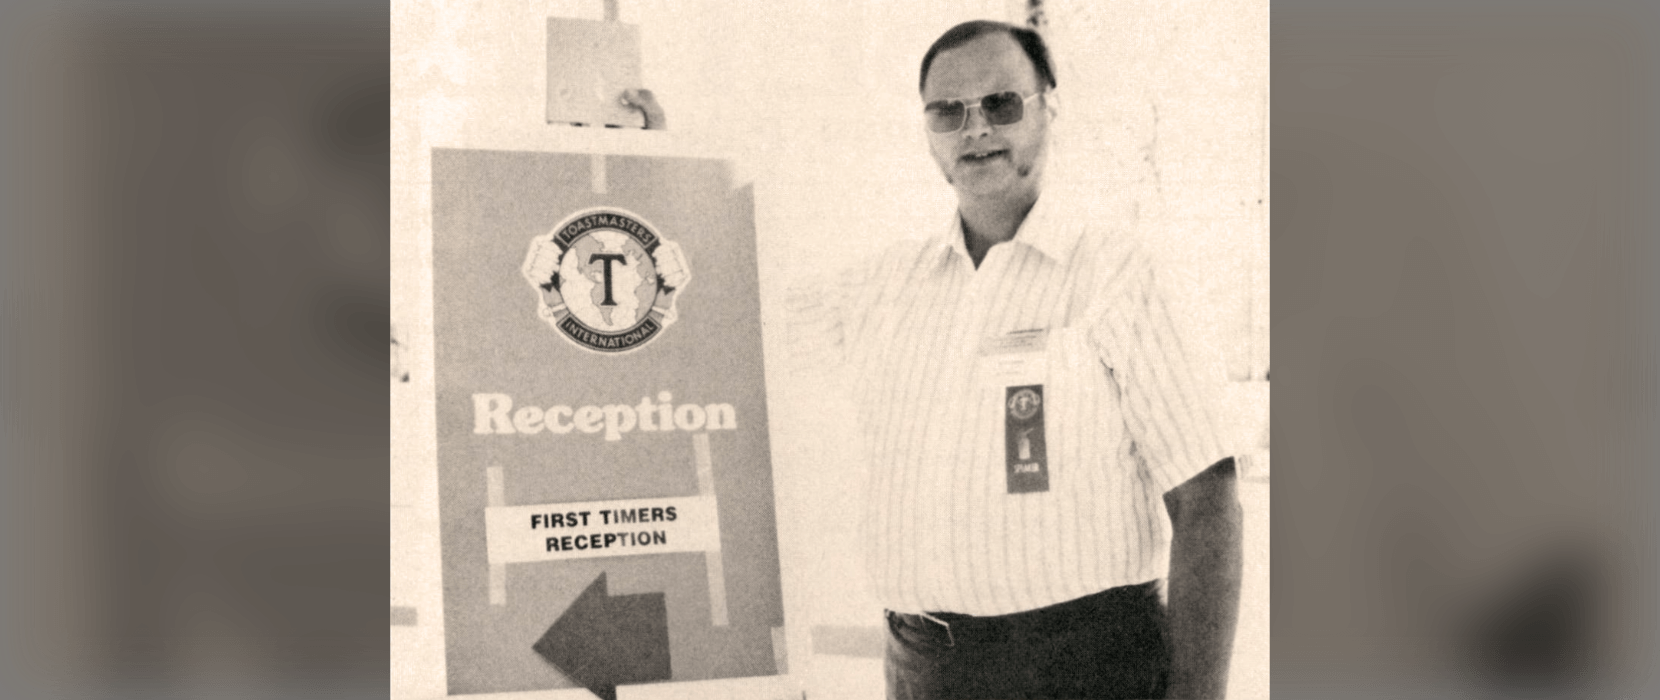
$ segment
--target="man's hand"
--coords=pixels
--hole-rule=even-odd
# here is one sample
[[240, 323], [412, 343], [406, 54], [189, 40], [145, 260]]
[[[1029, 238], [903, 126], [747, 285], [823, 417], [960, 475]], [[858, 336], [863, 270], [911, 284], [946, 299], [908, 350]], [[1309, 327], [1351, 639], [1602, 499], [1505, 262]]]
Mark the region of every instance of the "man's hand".
[[639, 110], [644, 114], [644, 130], [666, 130], [666, 115], [650, 89], [626, 89], [619, 100], [624, 105]]
[[1173, 533], [1169, 581], [1169, 644], [1171, 652], [1171, 673], [1166, 698], [1185, 700], [1223, 698], [1237, 621], [1242, 571], [1242, 510], [1237, 498], [1237, 480], [1234, 460], [1228, 457], [1163, 496], [1172, 524]]

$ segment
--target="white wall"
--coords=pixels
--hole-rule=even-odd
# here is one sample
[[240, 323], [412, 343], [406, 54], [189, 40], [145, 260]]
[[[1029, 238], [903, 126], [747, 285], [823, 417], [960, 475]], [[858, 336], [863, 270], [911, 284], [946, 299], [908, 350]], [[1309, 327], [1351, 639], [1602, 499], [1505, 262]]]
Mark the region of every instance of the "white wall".
[[[1259, 0], [1130, 0], [1105, 4], [1074, 0], [1048, 0], [1044, 4], [1049, 36], [1070, 118], [1063, 121], [1070, 152], [1086, 156], [1103, 189], [1135, 191], [1146, 221], [1148, 235], [1164, 253], [1189, 306], [1189, 321], [1209, 356], [1225, 361], [1234, 379], [1261, 378], [1266, 370], [1266, 333], [1251, 334], [1253, 322], [1266, 331], [1268, 171], [1268, 4]], [[1261, 299], [1254, 318], [1249, 304], [1254, 272]]]

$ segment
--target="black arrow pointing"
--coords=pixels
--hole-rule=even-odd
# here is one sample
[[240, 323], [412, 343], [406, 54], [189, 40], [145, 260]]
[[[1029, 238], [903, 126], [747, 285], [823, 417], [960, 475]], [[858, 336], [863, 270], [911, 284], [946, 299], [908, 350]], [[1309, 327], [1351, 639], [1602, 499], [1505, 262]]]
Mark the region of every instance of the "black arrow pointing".
[[573, 680], [605, 700], [616, 700], [616, 685], [671, 680], [671, 671], [665, 597], [663, 593], [634, 594], [612, 597], [607, 595], [606, 575], [602, 573], [578, 597], [533, 646], [535, 651]]

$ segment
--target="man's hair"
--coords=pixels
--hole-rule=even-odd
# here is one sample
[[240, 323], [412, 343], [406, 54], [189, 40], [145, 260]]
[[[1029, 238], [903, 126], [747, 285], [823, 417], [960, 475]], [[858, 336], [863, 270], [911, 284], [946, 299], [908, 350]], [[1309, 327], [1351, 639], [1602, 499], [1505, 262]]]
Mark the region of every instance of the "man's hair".
[[1057, 86], [1048, 50], [1040, 34], [1028, 28], [991, 20], [975, 20], [962, 23], [950, 29], [938, 38], [928, 50], [922, 61], [919, 83], [919, 93], [924, 90], [931, 65], [938, 53], [963, 45], [981, 36], [998, 33], [1006, 34], [1015, 40], [1021, 47], [1034, 67], [1041, 89], [1051, 89]]

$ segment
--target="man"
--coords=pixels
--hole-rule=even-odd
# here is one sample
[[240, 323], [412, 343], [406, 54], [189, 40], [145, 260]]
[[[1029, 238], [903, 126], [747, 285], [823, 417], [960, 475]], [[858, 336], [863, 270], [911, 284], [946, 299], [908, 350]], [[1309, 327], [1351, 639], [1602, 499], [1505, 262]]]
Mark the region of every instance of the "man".
[[923, 59], [920, 86], [930, 152], [959, 200], [952, 224], [940, 237], [896, 246], [814, 297], [794, 297], [798, 341], [816, 344], [850, 367], [872, 469], [864, 538], [876, 595], [888, 609], [887, 681], [889, 698], [1215, 698], [1223, 694], [1236, 617], [1241, 569], [1241, 519], [1232, 458], [1225, 458], [1156, 284], [1149, 258], [1125, 222], [1087, 217], [1088, 198], [1069, 200], [1044, 184], [1056, 83], [1043, 39], [1030, 30], [996, 22], [968, 22], [942, 34]]

